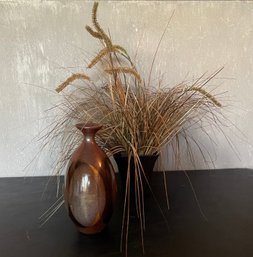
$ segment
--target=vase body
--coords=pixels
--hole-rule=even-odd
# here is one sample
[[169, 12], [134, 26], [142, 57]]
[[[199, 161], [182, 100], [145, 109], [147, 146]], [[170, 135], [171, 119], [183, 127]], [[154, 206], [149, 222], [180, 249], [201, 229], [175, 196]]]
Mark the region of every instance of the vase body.
[[[158, 157], [158, 155], [145, 155], [143, 156], [139, 156], [143, 169], [145, 176], [142, 173], [142, 180], [144, 195], [149, 195], [149, 190], [150, 192], [149, 186], [151, 182], [152, 178], [153, 171], [155, 163]], [[128, 157], [117, 154], [113, 156], [117, 164], [121, 181], [123, 190], [123, 194], [125, 192], [126, 180], [127, 176], [128, 164]], [[134, 199], [135, 197], [135, 167], [133, 159], [131, 159], [130, 164], [130, 184], [131, 198]]]
[[78, 124], [77, 128], [82, 131], [84, 137], [83, 141], [73, 154], [70, 160], [65, 177], [64, 197], [69, 216], [76, 225], [81, 233], [88, 234], [94, 234], [100, 232], [106, 225], [109, 221], [112, 214], [116, 196], [117, 186], [113, 167], [108, 157], [95, 141], [95, 133], [102, 127], [96, 124], [88, 123], [90, 124]]

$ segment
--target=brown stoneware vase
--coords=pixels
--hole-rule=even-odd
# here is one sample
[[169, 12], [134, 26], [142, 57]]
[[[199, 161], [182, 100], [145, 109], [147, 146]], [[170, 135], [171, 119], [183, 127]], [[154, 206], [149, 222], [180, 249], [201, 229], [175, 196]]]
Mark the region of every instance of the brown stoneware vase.
[[91, 123], [87, 124], [77, 124], [76, 127], [82, 131], [84, 138], [82, 143], [73, 154], [68, 166], [65, 178], [64, 197], [67, 209], [70, 217], [76, 225], [81, 233], [88, 234], [94, 234], [100, 232], [106, 225], [109, 221], [112, 214], [116, 197], [117, 186], [113, 167], [109, 159], [103, 150], [99, 147], [95, 141], [95, 133], [102, 127], [99, 125]]

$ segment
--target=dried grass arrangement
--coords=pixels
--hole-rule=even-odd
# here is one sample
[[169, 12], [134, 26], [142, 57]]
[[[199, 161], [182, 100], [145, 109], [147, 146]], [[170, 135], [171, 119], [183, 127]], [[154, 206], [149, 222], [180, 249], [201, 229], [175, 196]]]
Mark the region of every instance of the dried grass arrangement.
[[[102, 28], [97, 19], [98, 3], [94, 2], [92, 13], [92, 27], [86, 25], [86, 30], [95, 39], [100, 41], [102, 48], [93, 59], [89, 62], [88, 67], [90, 69], [100, 65], [100, 83], [94, 83], [86, 74], [80, 73], [73, 74], [57, 87], [56, 92], [62, 92], [76, 80], [83, 80], [83, 87], [72, 87], [71, 93], [63, 94], [64, 102], [58, 107], [62, 114], [52, 127], [46, 138], [47, 141], [61, 141], [62, 145], [59, 159], [57, 163], [56, 174], [61, 175], [73, 151], [80, 142], [81, 136], [75, 129], [73, 125], [79, 123], [95, 122], [104, 126], [97, 136], [97, 140], [110, 156], [119, 153], [128, 156], [128, 164], [133, 158], [135, 169], [136, 210], [139, 216], [141, 236], [144, 250], [143, 235], [145, 227], [145, 212], [142, 175], [143, 169], [140, 160], [141, 155], [158, 155], [166, 145], [173, 145], [175, 160], [179, 155], [179, 137], [181, 133], [188, 146], [188, 129], [192, 126], [198, 124], [205, 133], [205, 127], [201, 125], [201, 121], [220, 126], [219, 114], [222, 106], [215, 95], [209, 92], [207, 88], [208, 83], [222, 70], [220, 69], [209, 75], [203, 75], [191, 83], [182, 82], [172, 87], [164, 87], [159, 80], [155, 86], [151, 80], [151, 75], [159, 44], [156, 50], [148, 78], [143, 79], [125, 48], [114, 44], [109, 36]], [[127, 248], [129, 217], [130, 185], [130, 165], [128, 165], [124, 206], [124, 212], [122, 224], [122, 241], [127, 243], [122, 248], [127, 254]]]

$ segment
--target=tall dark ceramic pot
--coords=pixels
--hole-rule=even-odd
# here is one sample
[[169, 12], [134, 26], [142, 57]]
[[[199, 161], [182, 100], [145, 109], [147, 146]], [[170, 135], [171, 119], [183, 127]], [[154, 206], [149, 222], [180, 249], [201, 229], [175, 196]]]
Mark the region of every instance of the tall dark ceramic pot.
[[[158, 155], [145, 155], [143, 156], [139, 156], [143, 169], [145, 175], [146, 176], [142, 175], [142, 181], [144, 193], [144, 195], [148, 196], [150, 191], [149, 186], [151, 183], [153, 172], [154, 166], [158, 157]], [[122, 183], [123, 193], [125, 193], [126, 180], [127, 176], [128, 162], [128, 157], [123, 155], [117, 154], [113, 156], [118, 167], [121, 183]], [[135, 195], [135, 167], [133, 159], [131, 159], [130, 162], [130, 185], [131, 197], [134, 201]]]
[[99, 125], [91, 123], [87, 124], [79, 124], [75, 126], [82, 131], [84, 138], [81, 144], [74, 153], [71, 158], [65, 178], [64, 198], [68, 211], [70, 217], [76, 225], [81, 233], [88, 234], [94, 234], [100, 232], [106, 225], [109, 221], [113, 211], [116, 197], [117, 186], [113, 167], [108, 157], [95, 141], [95, 133], [102, 127]]

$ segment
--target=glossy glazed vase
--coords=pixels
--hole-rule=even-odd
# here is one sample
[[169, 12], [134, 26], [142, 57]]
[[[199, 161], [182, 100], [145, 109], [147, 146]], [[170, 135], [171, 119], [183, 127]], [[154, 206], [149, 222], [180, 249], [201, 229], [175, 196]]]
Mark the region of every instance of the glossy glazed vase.
[[113, 210], [116, 197], [117, 186], [113, 167], [109, 159], [103, 150], [99, 147], [95, 141], [95, 133], [102, 127], [99, 125], [91, 123], [87, 124], [79, 124], [75, 126], [82, 131], [84, 138], [81, 144], [74, 153], [69, 163], [65, 178], [64, 197], [69, 216], [76, 225], [81, 233], [88, 234], [94, 234], [100, 232], [108, 223], [111, 217]]

